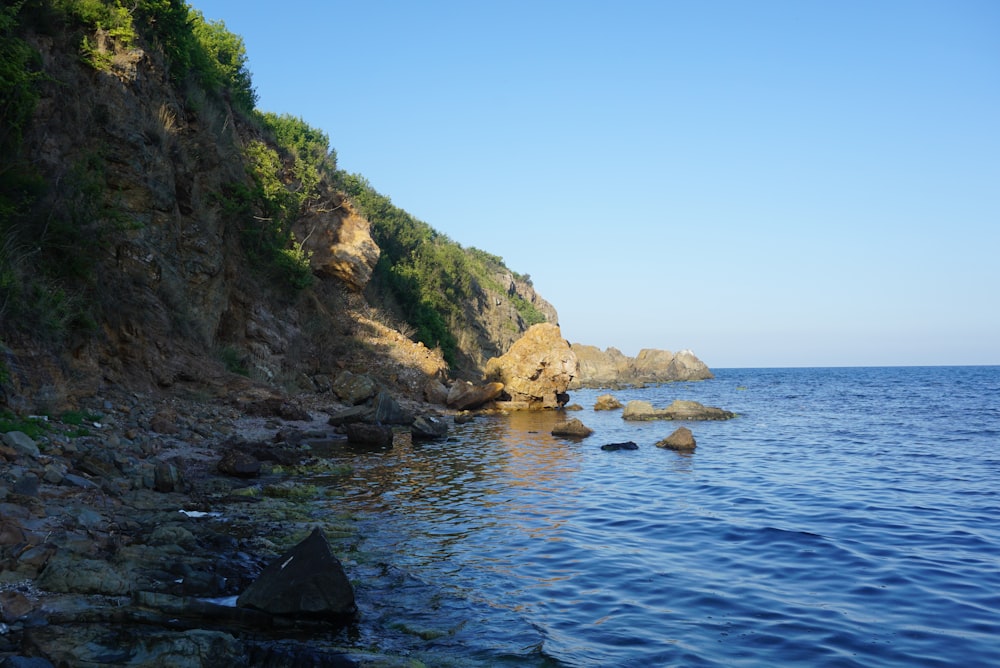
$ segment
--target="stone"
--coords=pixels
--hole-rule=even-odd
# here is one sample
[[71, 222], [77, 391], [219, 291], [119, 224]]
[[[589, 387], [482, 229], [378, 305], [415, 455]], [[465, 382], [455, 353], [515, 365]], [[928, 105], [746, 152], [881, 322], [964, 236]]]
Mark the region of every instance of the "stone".
[[562, 336], [559, 326], [549, 323], [541, 323], [532, 326], [504, 355], [487, 361], [485, 369], [486, 380], [503, 383], [505, 394], [509, 396], [511, 402], [526, 402], [530, 409], [551, 409], [563, 406], [568, 402], [567, 391], [577, 372], [578, 361], [568, 342]]
[[25, 455], [31, 457], [38, 457], [40, 452], [35, 441], [30, 437], [24, 433], [19, 431], [10, 431], [2, 435], [2, 441], [20, 455]]
[[489, 402], [496, 400], [504, 390], [504, 385], [499, 382], [492, 382], [479, 385], [475, 385], [467, 381], [460, 380], [454, 382], [448, 393], [446, 400], [446, 405], [457, 410], [471, 410], [480, 407]]
[[181, 476], [179, 471], [175, 465], [169, 462], [164, 461], [156, 462], [154, 473], [154, 489], [159, 492], [169, 493], [170, 492], [181, 491]]
[[449, 388], [439, 380], [435, 378], [427, 381], [424, 387], [424, 398], [428, 403], [440, 405], [446, 405], [448, 400]]
[[595, 401], [594, 408], [595, 411], [622, 409], [623, 405], [617, 398], [610, 394], [599, 395]]
[[340, 562], [333, 553], [322, 529], [316, 528], [307, 538], [271, 563], [237, 600], [238, 607], [255, 609], [276, 616], [319, 618], [334, 621], [344, 621], [356, 612], [354, 591]]
[[414, 421], [414, 417], [402, 408], [388, 392], [383, 391], [378, 393], [374, 402], [372, 420], [379, 424], [400, 425], [409, 425]]
[[164, 409], [156, 413], [150, 420], [150, 428], [157, 433], [167, 435], [176, 434], [181, 430], [177, 424], [178, 416], [175, 411], [168, 409]]
[[336, 412], [329, 418], [328, 423], [332, 426], [342, 426], [348, 424], [366, 421], [371, 419], [372, 411], [371, 407], [359, 405], [355, 406]]
[[16, 479], [11, 490], [13, 493], [28, 497], [37, 497], [39, 493], [39, 479], [37, 475], [29, 472]]
[[59, 552], [46, 565], [36, 582], [42, 590], [64, 593], [98, 594], [113, 596], [126, 595], [130, 590], [131, 586], [129, 581], [106, 561], [89, 559]]
[[380, 425], [364, 423], [350, 423], [345, 425], [345, 429], [349, 444], [382, 447], [391, 446], [393, 441], [393, 433], [392, 428], [386, 425]]
[[446, 437], [448, 433], [448, 424], [442, 419], [431, 416], [420, 416], [416, 418], [411, 426], [411, 434], [413, 439], [418, 440], [436, 440]]
[[224, 453], [217, 464], [217, 470], [221, 473], [235, 477], [242, 478], [255, 478], [260, 475], [262, 464], [258, 459], [251, 454], [234, 449], [230, 449]]
[[575, 418], [557, 423], [553, 428], [551, 432], [552, 436], [562, 436], [574, 438], [585, 438], [593, 433], [593, 430], [585, 426], [579, 419]]
[[626, 420], [638, 421], [647, 420], [687, 420], [691, 421], [724, 420], [734, 418], [737, 414], [715, 407], [705, 406], [697, 402], [682, 400], [675, 400], [670, 406], [660, 409], [654, 408], [651, 403], [641, 400], [628, 401], [623, 412], [622, 418]]
[[373, 379], [366, 375], [356, 374], [346, 370], [337, 376], [332, 385], [332, 392], [344, 403], [355, 406], [364, 402], [375, 396], [378, 390], [378, 385]]
[[669, 449], [677, 451], [693, 451], [696, 447], [696, 442], [690, 429], [686, 427], [680, 427], [667, 437], [656, 443], [657, 447]]
[[332, 195], [328, 206], [309, 207], [295, 222], [292, 229], [297, 239], [302, 239], [302, 248], [307, 253], [312, 270], [317, 274], [338, 279], [355, 291], [361, 292], [368, 283], [380, 256], [380, 249], [371, 236], [369, 221], [354, 209], [353, 205], [341, 195]]
[[601, 446], [601, 450], [608, 451], [637, 450], [638, 450], [638, 445], [630, 440], [626, 442], [610, 443]]

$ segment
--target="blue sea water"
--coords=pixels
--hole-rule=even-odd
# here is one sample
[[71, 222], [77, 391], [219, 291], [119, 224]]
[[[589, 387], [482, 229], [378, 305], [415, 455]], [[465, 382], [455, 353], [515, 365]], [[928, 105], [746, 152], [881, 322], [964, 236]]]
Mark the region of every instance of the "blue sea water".
[[[893, 367], [889, 368], [721, 369], [713, 380], [611, 392], [623, 402], [642, 398], [660, 407], [679, 397], [734, 411], [740, 416], [727, 422], [625, 422], [620, 411], [592, 411], [599, 389], [571, 393], [583, 411], [487, 417], [454, 427], [447, 442], [397, 444], [381, 452], [343, 453], [354, 472], [343, 484], [343, 504], [359, 513], [362, 540], [357, 557], [346, 556], [346, 567], [357, 585], [361, 617], [358, 644], [411, 655], [429, 665], [632, 666], [1000, 666], [1000, 367]], [[680, 425], [691, 427], [698, 444], [695, 453], [682, 454], [653, 446]], [[578, 417], [596, 433], [580, 442], [550, 436], [552, 425], [565, 417]], [[630, 440], [640, 445], [637, 451], [606, 452], [599, 445]]]

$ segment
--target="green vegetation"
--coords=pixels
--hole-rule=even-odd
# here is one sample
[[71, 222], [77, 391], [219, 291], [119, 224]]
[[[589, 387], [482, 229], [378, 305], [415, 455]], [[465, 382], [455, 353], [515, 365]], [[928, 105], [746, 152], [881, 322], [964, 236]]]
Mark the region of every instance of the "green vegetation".
[[[430, 347], [439, 347], [448, 364], [455, 365], [457, 350], [456, 332], [464, 321], [463, 305], [475, 301], [485, 287], [501, 293], [507, 291], [490, 276], [500, 271], [506, 271], [502, 258], [475, 248], [465, 248], [393, 204], [389, 198], [377, 192], [363, 176], [340, 172], [340, 183], [372, 225], [372, 235], [382, 252], [374, 273], [374, 279], [399, 307], [405, 320], [416, 329], [415, 339]], [[545, 316], [530, 303], [516, 295], [508, 296], [527, 325], [546, 321]]]
[[[97, 147], [51, 184], [38, 174], [21, 152], [42, 85], [59, 85], [44, 78], [40, 57], [22, 37], [26, 30], [70, 40], [83, 62], [101, 71], [113, 70], [118, 56], [134, 48], [163, 49], [171, 78], [186, 98], [189, 113], [203, 113], [207, 102], [222, 107], [228, 101], [236, 111], [246, 175], [216, 193], [216, 201], [241, 233], [242, 245], [253, 266], [275, 285], [298, 292], [314, 283], [309, 254], [293, 233], [293, 226], [325, 199], [333, 184], [346, 191], [372, 224], [372, 235], [382, 252], [372, 283], [388, 305], [411, 327], [415, 338], [430, 347], [439, 347], [449, 363], [456, 365], [460, 333], [468, 327], [465, 305], [479, 300], [486, 289], [506, 295], [527, 326], [546, 319], [531, 303], [499, 286], [494, 277], [507, 271], [501, 258], [473, 248], [466, 249], [391, 203], [360, 175], [341, 173], [327, 135], [296, 116], [256, 111], [257, 96], [250, 76], [244, 40], [181, 0], [22, 0], [0, 8], [0, 155], [0, 329], [17, 327], [43, 339], [60, 341], [73, 334], [94, 332], [102, 311], [96, 287], [101, 261], [131, 221], [123, 221], [107, 185], [105, 157]], [[240, 361], [221, 352], [227, 366], [239, 372]]]
[[36, 440], [45, 434], [49, 429], [49, 425], [41, 418], [21, 418], [9, 411], [2, 411], [0, 414], [0, 433], [7, 433], [13, 431], [19, 431]]

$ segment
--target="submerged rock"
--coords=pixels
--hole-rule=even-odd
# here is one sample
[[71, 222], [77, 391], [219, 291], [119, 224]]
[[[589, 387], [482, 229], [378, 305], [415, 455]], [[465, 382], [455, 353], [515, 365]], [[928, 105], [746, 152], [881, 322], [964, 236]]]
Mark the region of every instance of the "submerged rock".
[[356, 610], [354, 591], [339, 561], [334, 555], [322, 530], [317, 527], [308, 537], [270, 564], [242, 595], [237, 599], [237, 606], [251, 608], [277, 616], [300, 616], [338, 621], [342, 621], [354, 614]]
[[379, 425], [363, 423], [350, 423], [345, 425], [345, 429], [349, 443], [357, 445], [377, 446], [382, 447], [391, 445], [393, 441], [393, 432], [391, 427], [384, 425]]

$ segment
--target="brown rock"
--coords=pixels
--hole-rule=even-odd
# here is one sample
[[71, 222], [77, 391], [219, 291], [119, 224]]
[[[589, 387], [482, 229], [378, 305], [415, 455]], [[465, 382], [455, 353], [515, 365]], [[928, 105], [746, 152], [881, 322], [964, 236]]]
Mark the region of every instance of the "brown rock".
[[594, 409], [595, 411], [608, 410], [615, 410], [620, 409], [624, 406], [617, 398], [610, 394], [605, 394], [600, 396], [595, 400]]
[[667, 437], [656, 443], [657, 447], [680, 451], [693, 451], [696, 447], [696, 442], [690, 429], [686, 427], [680, 427]]
[[446, 402], [448, 406], [457, 410], [470, 410], [481, 406], [498, 398], [504, 390], [504, 384], [497, 382], [493, 382], [480, 385], [474, 385], [467, 381], [456, 381], [449, 390]]
[[556, 424], [553, 428], [551, 432], [553, 436], [564, 436], [574, 438], [584, 438], [592, 434], [593, 430], [585, 426], [579, 419], [574, 418]]
[[550, 409], [565, 405], [568, 399], [566, 392], [577, 371], [578, 364], [576, 356], [557, 325], [543, 323], [532, 326], [502, 357], [490, 359], [486, 365], [486, 377], [490, 380], [502, 383], [512, 402], [526, 402], [530, 409]]
[[675, 400], [668, 408], [656, 409], [649, 402], [640, 400], [632, 400], [626, 405], [622, 415], [623, 419], [635, 421], [648, 420], [687, 420], [694, 421], [717, 420], [726, 420], [736, 417], [736, 414], [716, 407], [705, 406], [695, 401]]

